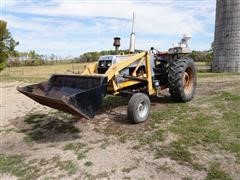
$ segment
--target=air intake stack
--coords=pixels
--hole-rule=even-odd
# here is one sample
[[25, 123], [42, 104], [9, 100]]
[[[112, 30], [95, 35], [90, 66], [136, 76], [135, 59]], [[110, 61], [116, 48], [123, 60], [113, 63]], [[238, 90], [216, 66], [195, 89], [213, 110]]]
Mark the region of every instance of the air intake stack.
[[134, 53], [135, 51], [135, 36], [136, 36], [134, 32], [134, 19], [135, 21], [134, 17], [135, 19], [134, 14], [133, 12], [132, 28], [132, 31], [130, 35], [130, 44], [129, 49], [130, 53]]
[[238, 0], [217, 0], [216, 14], [215, 37], [213, 47], [214, 52], [213, 71], [218, 72], [240, 72], [240, 1]]

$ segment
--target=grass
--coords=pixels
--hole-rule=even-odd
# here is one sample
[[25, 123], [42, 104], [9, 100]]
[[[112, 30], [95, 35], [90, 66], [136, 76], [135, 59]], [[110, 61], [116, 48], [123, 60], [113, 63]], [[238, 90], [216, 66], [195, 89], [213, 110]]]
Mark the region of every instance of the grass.
[[104, 112], [110, 109], [121, 106], [127, 105], [129, 99], [127, 97], [115, 96], [111, 95], [107, 95], [104, 100], [103, 102], [103, 106], [102, 104], [100, 111]]
[[[155, 158], [168, 157], [180, 163], [186, 163], [190, 165], [195, 169], [207, 169], [195, 161], [195, 155], [189, 152], [189, 148], [200, 146], [211, 152], [210, 145], [212, 145], [215, 149], [224, 150], [232, 153], [238, 160], [238, 164], [240, 161], [240, 120], [240, 93], [237, 86], [229, 91], [219, 91], [208, 96], [195, 100], [195, 102], [184, 104], [169, 104], [167, 108], [157, 112], [153, 112], [151, 115], [150, 125], [153, 130], [149, 136], [151, 138], [145, 138], [144, 144], [150, 144], [153, 142], [161, 141], [165, 131], [169, 131], [177, 135], [178, 140], [171, 143], [167, 146], [159, 146], [155, 147]], [[212, 177], [212, 175], [215, 169], [210, 169], [208, 177]], [[155, 137], [154, 132], [161, 131], [160, 136]], [[170, 124], [164, 128], [161, 127], [167, 123]], [[202, 102], [206, 106], [201, 106]], [[160, 137], [160, 139], [156, 139], [156, 137]]]
[[60, 64], [50, 65], [36, 66], [32, 66], [14, 67], [7, 68], [0, 74], [4, 75], [17, 76], [27, 77], [28, 76], [40, 77], [39, 76], [43, 77], [47, 77], [53, 74], [60, 73], [58, 74], [68, 73], [72, 72], [77, 73], [82, 71], [85, 65], [87, 65], [87, 63], [74, 63], [70, 64]]
[[110, 173], [109, 173], [106, 171], [102, 172], [101, 172], [95, 175], [91, 174], [87, 172], [84, 173], [85, 175], [83, 179], [95, 180], [96, 179], [110, 179], [108, 178]]
[[240, 73], [214, 73], [208, 72], [210, 73], [198, 73], [198, 78], [202, 79], [207, 78], [232, 78], [236, 77], [240, 75]]
[[153, 128], [157, 128], [167, 121], [170, 121], [178, 119], [182, 119], [187, 117], [187, 113], [186, 112], [188, 108], [187, 104], [179, 103], [175, 103], [177, 104], [169, 104], [169, 108], [163, 109], [159, 111], [151, 113], [150, 127], [151, 126]]
[[212, 165], [211, 166], [209, 170], [208, 169], [208, 173], [206, 179], [207, 180], [232, 180], [232, 178], [225, 172], [219, 167], [219, 164], [215, 163]]
[[106, 149], [111, 143], [109, 139], [105, 138], [104, 138], [100, 146], [102, 149]]
[[48, 164], [49, 162], [45, 159], [42, 158], [38, 163], [39, 165], [43, 166]]
[[60, 160], [60, 156], [58, 155], [54, 156], [50, 161], [50, 163], [51, 163], [55, 164], [55, 168], [60, 168], [58, 169], [63, 170], [67, 172], [69, 174], [67, 175], [72, 175], [76, 173], [78, 169], [78, 165], [72, 161], [69, 160], [63, 161]]
[[[227, 143], [225, 140], [224, 135], [226, 138], [234, 135], [235, 139], [233, 140], [239, 140], [239, 135], [240, 121], [239, 123], [240, 115], [240, 109], [239, 105], [240, 101], [240, 95], [232, 94], [228, 92], [221, 92], [211, 96], [206, 99], [210, 105], [207, 109], [195, 106], [194, 104], [188, 105], [190, 104], [177, 105], [179, 106], [173, 105], [168, 109], [156, 113], [151, 117], [153, 118], [152, 123], [155, 125], [164, 121], [175, 120], [168, 129], [174, 133], [178, 134], [181, 138], [183, 143], [189, 145], [216, 143], [219, 143], [223, 145]], [[215, 114], [216, 111], [223, 115], [218, 118]], [[208, 108], [212, 108], [210, 112]]]
[[186, 147], [185, 147], [179, 142], [175, 141], [170, 144], [170, 147], [166, 147], [165, 149], [159, 149], [155, 155], [156, 158], [163, 157], [163, 156], [167, 156], [171, 157], [171, 159], [182, 162], [191, 162], [192, 160], [192, 154], [188, 151]]
[[131, 172], [132, 170], [137, 169], [137, 166], [130, 166], [132, 167], [124, 168], [123, 167], [122, 172], [127, 173]]
[[145, 135], [143, 134], [138, 138], [139, 142], [139, 144], [140, 146], [151, 145], [154, 143], [161, 141], [165, 140], [164, 139], [164, 135], [163, 137], [164, 131], [161, 129], [157, 129], [159, 130], [156, 130], [149, 135]]
[[106, 179], [108, 176], [109, 178], [109, 176], [108, 172], [104, 171], [105, 172], [102, 172], [98, 174], [95, 176], [97, 180], [98, 179]]
[[34, 166], [30, 166], [24, 162], [22, 157], [18, 155], [8, 155], [0, 154], [0, 173], [3, 174], [10, 174], [24, 180], [31, 179], [36, 179], [38, 176], [39, 169], [38, 169]]
[[87, 161], [83, 164], [88, 167], [93, 166], [93, 162], [89, 161]]
[[46, 114], [29, 114], [25, 119], [24, 121], [29, 124], [37, 124], [43, 121], [46, 116]]
[[36, 83], [48, 80], [48, 77], [42, 77], [26, 76], [21, 76], [5, 75], [0, 75], [0, 79], [3, 81], [11, 82], [12, 81], [17, 82], [15, 81], [19, 82], [34, 83]]
[[86, 145], [87, 144], [79, 143], [71, 143], [69, 144], [68, 144], [64, 146], [64, 150], [71, 150], [75, 152], [78, 152], [83, 149]]
[[50, 113], [46, 114], [38, 113], [33, 113], [26, 115], [24, 122], [32, 126], [31, 127], [31, 128], [26, 129], [22, 129], [21, 132], [23, 132], [27, 135], [25, 138], [26, 141], [37, 141], [41, 140], [46, 139], [51, 135], [52, 136], [56, 136], [62, 134], [76, 134], [80, 132], [79, 129], [74, 126], [74, 124], [75, 120], [71, 118], [73, 117], [61, 112], [55, 112]]
[[[148, 146], [155, 155], [155, 158], [169, 157], [174, 160], [180, 163], [191, 167], [196, 170], [205, 170], [208, 168], [203, 164], [199, 164], [196, 159], [195, 155], [189, 150], [192, 148], [197, 148], [200, 146], [211, 153], [212, 149], [208, 147], [214, 147], [214, 150], [219, 151], [225, 150], [233, 154], [238, 160], [238, 164], [240, 161], [240, 120], [240, 99], [239, 88], [236, 86], [228, 90], [213, 92], [206, 97], [196, 98], [192, 103], [169, 103], [167, 108], [164, 108], [159, 111], [151, 113], [151, 117], [148, 123], [151, 129], [144, 132], [139, 132], [132, 135], [130, 132], [126, 131], [119, 138], [120, 142], [125, 143], [128, 137], [129, 138], [133, 139], [133, 137], [138, 140], [139, 145], [134, 146], [134, 149], [138, 149], [144, 146]], [[167, 145], [163, 145], [157, 142], [164, 142], [165, 133], [169, 131], [177, 136], [177, 140]]]
[[[240, 130], [239, 132], [240, 126], [240, 120], [239, 122], [240, 116], [240, 105], [239, 107], [240, 101], [240, 96], [239, 92], [235, 94], [228, 92], [220, 92], [213, 100], [213, 104], [215, 108], [222, 112], [222, 118], [218, 119], [222, 126], [222, 128], [221, 135], [222, 133], [221, 143], [225, 149], [233, 153], [236, 153], [239, 162], [240, 160]], [[224, 102], [224, 105], [220, 105], [223, 104], [223, 103], [220, 102]]]
[[73, 162], [69, 160], [65, 161], [58, 161], [57, 165], [59, 166], [60, 170], [65, 170], [68, 174], [69, 175], [75, 174], [77, 172], [78, 168], [77, 164], [76, 164]]
[[179, 119], [173, 123], [173, 125], [168, 129], [171, 131], [177, 134], [181, 135], [182, 141], [185, 144], [189, 145], [193, 145], [209, 143], [219, 143], [220, 141], [220, 131], [216, 128], [212, 127], [213, 118], [210, 116], [201, 114], [199, 111], [196, 115], [196, 117], [192, 118], [191, 116], [184, 118], [180, 120]]
[[55, 168], [60, 168], [58, 169], [63, 170], [67, 172], [69, 176], [70, 175], [75, 174], [79, 168], [78, 169], [78, 165], [74, 162], [69, 160], [63, 161], [60, 160], [60, 156], [58, 155], [54, 156], [51, 160], [51, 163], [55, 164]]
[[83, 70], [85, 65], [89, 64], [87, 63], [74, 63], [72, 64], [60, 64], [54, 65], [34, 66], [14, 67], [9, 68], [5, 68], [3, 72], [0, 73], [0, 77], [1, 81], [8, 81], [6, 82], [12, 81], [16, 81], [30, 83], [36, 83], [48, 80], [52, 74], [73, 74], [71, 73], [77, 74], [81, 73]]
[[122, 143], [126, 143], [128, 138], [129, 138], [127, 134], [123, 134], [125, 135], [120, 136], [118, 140]]
[[71, 143], [69, 144], [68, 144], [64, 146], [64, 150], [70, 150], [74, 152], [77, 156], [77, 159], [80, 160], [86, 158], [86, 154], [89, 150], [88, 149], [84, 149], [86, 146], [86, 144], [80, 143]]
[[204, 169], [204, 168], [202, 165], [195, 162], [194, 163], [194, 158], [195, 156], [189, 151], [187, 146], [185, 146], [182, 142], [178, 141], [173, 141], [169, 146], [156, 148], [155, 151], [155, 158], [169, 157], [173, 160], [177, 161], [178, 162], [181, 164], [185, 165], [190, 166], [194, 169], [196, 170], [200, 170], [200, 171]]

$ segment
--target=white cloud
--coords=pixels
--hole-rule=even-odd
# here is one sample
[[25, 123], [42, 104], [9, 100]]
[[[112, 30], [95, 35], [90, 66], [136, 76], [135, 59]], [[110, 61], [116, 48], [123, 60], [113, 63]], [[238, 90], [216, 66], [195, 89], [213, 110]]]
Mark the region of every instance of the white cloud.
[[[184, 9], [184, 4], [182, 4], [182, 8], [177, 8], [173, 5], [177, 1], [168, 1], [164, 3], [155, 2], [149, 3], [141, 2], [134, 2], [126, 1], [122, 2], [118, 1], [114, 2], [114, 1], [109, 2], [103, 1], [92, 1], [88, 2], [82, 1], [56, 1], [57, 6], [48, 6], [36, 4], [28, 3], [16, 4], [7, 8], [9, 11], [16, 12], [51, 16], [56, 17], [60, 16], [77, 17], [94, 17], [123, 18], [127, 19], [131, 18], [132, 12], [134, 11], [136, 15], [137, 19], [136, 24], [136, 29], [144, 33], [150, 33], [157, 34], [161, 33], [168, 34], [174, 34], [178, 33], [181, 34], [185, 32], [194, 33], [200, 32], [204, 30], [204, 24], [195, 17], [199, 14], [188, 8]], [[200, 9], [198, 8], [201, 14], [206, 14], [206, 9], [204, 8]], [[195, 5], [191, 5], [196, 9]], [[114, 27], [120, 27], [119, 25]]]
[[[136, 33], [143, 38], [137, 40], [139, 48], [144, 48], [150, 44], [160, 45], [164, 47], [174, 42], [167, 43], [167, 39], [161, 40], [165, 36], [170, 38], [178, 36], [184, 33], [190, 33], [194, 36], [198, 36], [204, 34], [210, 34], [210, 38], [212, 32], [209, 32], [209, 25], [213, 26], [214, 20], [215, 0], [191, 1], [176, 0], [154, 1], [122, 1], [88, 1], [46, 1], [29, 1], [9, 1], [5, 3], [5, 14], [4, 19], [8, 21], [9, 27], [13, 29], [18, 39], [21, 39], [21, 49], [31, 48], [42, 49], [46, 49], [46, 45], [42, 41], [47, 39], [47, 49], [62, 54], [64, 48], [73, 48], [69, 52], [73, 53], [77, 46], [81, 51], [88, 50], [94, 50], [100, 47], [103, 49], [111, 47], [112, 43], [112, 37], [119, 34], [126, 40], [129, 33], [132, 13], [134, 11], [136, 15]], [[21, 35], [21, 31], [26, 31], [26, 34]], [[110, 42], [110, 45], [105, 44]]]

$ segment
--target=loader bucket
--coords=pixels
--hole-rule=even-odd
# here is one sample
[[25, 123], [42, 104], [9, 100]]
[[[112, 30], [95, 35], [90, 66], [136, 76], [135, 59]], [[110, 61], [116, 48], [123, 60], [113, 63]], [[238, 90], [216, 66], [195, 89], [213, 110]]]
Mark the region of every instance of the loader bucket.
[[17, 87], [17, 90], [22, 93], [39, 103], [59, 110], [90, 119], [94, 117], [101, 104], [106, 93], [107, 81], [107, 77], [101, 76], [64, 75], [63, 75], [52, 75], [49, 81], [31, 85], [23, 87]]

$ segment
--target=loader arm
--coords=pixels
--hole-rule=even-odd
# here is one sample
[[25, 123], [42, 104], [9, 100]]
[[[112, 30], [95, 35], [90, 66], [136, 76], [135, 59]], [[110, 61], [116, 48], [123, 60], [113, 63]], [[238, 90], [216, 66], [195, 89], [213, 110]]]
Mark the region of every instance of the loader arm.
[[[109, 68], [102, 76], [107, 76], [109, 82], [110, 81], [111, 81], [114, 76], [118, 76], [120, 71], [125, 68], [132, 64], [133, 63], [139, 60], [139, 59], [146, 58], [147, 52], [143, 52], [138, 54], [137, 54], [127, 59], [122, 61], [122, 62], [114, 64], [111, 66]], [[87, 66], [86, 65], [82, 74], [83, 75], [101, 75], [101, 74], [97, 74], [97, 69], [98, 61]]]
[[[137, 54], [119, 63], [114, 64], [107, 70], [105, 74], [107, 77], [109, 82], [111, 81], [112, 86], [113, 84], [113, 92], [114, 94], [118, 94], [121, 89], [129, 87], [140, 83], [145, 82], [147, 83], [147, 88], [149, 96], [150, 95], [152, 95], [156, 93], [152, 86], [152, 76], [150, 62], [150, 57], [148, 53], [149, 52], [144, 52]], [[118, 76], [120, 71], [134, 63], [137, 62], [138, 62], [138, 64], [135, 68], [134, 73], [133, 71], [132, 77], [128, 76], [126, 76], [124, 77], [129, 80], [126, 81], [118, 84], [114, 81], [114, 77], [116, 77]], [[141, 78], [137, 77], [136, 72], [140, 65], [144, 61], [145, 61], [146, 67], [146, 72]]]
[[139, 59], [146, 58], [147, 52], [144, 52], [134, 55], [126, 60], [123, 60], [122, 62], [114, 64], [107, 70], [105, 74], [108, 78], [108, 81], [113, 80], [111, 79], [115, 76], [118, 76], [119, 75], [119, 71], [120, 71], [125, 68], [132, 64], [133, 63], [139, 60]]

